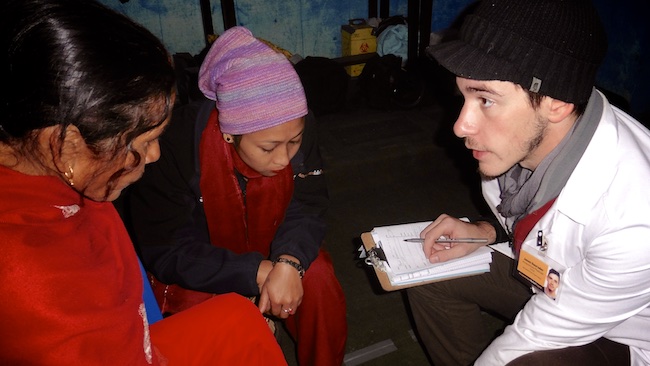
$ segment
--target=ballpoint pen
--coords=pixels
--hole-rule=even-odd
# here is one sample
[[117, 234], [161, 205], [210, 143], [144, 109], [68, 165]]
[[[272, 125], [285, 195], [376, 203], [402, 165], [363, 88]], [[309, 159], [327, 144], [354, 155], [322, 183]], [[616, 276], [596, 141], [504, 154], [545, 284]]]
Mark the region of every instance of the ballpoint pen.
[[[446, 243], [487, 243], [489, 239], [483, 238], [455, 238], [451, 239], [447, 238], [439, 238], [434, 242], [443, 244]], [[425, 239], [421, 238], [409, 238], [403, 240], [407, 242], [419, 243], [423, 243]]]

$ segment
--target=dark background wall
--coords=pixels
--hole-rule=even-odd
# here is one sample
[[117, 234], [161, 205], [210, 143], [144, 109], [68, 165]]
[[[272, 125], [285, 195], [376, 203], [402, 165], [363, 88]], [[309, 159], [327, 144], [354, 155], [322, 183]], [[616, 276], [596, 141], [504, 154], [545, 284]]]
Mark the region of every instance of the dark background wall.
[[[306, 56], [319, 56], [332, 58], [341, 56], [340, 26], [355, 18], [368, 18], [369, 2], [359, 0], [235, 0], [234, 4], [237, 24], [249, 27], [256, 36], [266, 39], [291, 52]], [[647, 67], [650, 63], [650, 28], [647, 24], [648, 17], [644, 1], [632, 0], [593, 0], [602, 18], [609, 35], [609, 51], [598, 77], [598, 86], [614, 93], [620, 97], [619, 103], [625, 107], [636, 117], [648, 123], [650, 111], [650, 72]], [[161, 39], [172, 53], [185, 52], [195, 55], [205, 47], [205, 40], [200, 1], [174, 0], [99, 0], [103, 3], [129, 16], [149, 29]], [[433, 0], [431, 16], [431, 32], [442, 32], [451, 25], [457, 17], [474, 0]], [[215, 33], [221, 33], [224, 29], [221, 0], [211, 0], [209, 6]], [[426, 0], [389, 0], [389, 15], [408, 15], [409, 3]]]

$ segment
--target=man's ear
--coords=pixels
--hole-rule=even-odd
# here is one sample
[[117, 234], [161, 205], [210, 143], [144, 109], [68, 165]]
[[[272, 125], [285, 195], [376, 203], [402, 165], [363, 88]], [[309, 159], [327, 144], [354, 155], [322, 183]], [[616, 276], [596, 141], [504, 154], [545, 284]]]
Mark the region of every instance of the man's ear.
[[575, 104], [565, 102], [560, 100], [549, 97], [547, 97], [545, 101], [547, 103], [546, 107], [547, 113], [547, 117], [550, 122], [559, 122], [564, 120], [574, 112], [575, 108]]

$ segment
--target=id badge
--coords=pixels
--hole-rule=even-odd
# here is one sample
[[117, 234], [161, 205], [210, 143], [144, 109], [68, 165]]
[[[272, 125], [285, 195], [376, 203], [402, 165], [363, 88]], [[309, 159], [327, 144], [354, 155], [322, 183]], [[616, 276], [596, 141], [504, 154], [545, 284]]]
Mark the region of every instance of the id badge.
[[550, 238], [546, 237], [539, 230], [536, 246], [524, 243], [519, 254], [516, 271], [519, 279], [524, 281], [553, 300], [558, 301], [561, 290], [561, 280], [565, 267], [555, 261], [547, 255], [547, 248], [551, 245]]

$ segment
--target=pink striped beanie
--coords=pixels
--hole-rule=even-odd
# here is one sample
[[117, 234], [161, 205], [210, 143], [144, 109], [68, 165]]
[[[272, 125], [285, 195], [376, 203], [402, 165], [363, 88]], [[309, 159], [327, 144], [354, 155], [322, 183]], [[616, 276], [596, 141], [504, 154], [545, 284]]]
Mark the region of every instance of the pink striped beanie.
[[284, 55], [275, 51], [254, 37], [248, 29], [238, 26], [227, 30], [214, 42], [200, 68], [199, 75], [199, 88], [206, 97], [216, 101], [216, 106], [219, 112], [219, 121], [221, 132], [237, 135], [249, 133], [269, 128], [305, 116], [307, 112], [307, 103], [302, 84], [292, 64]]

